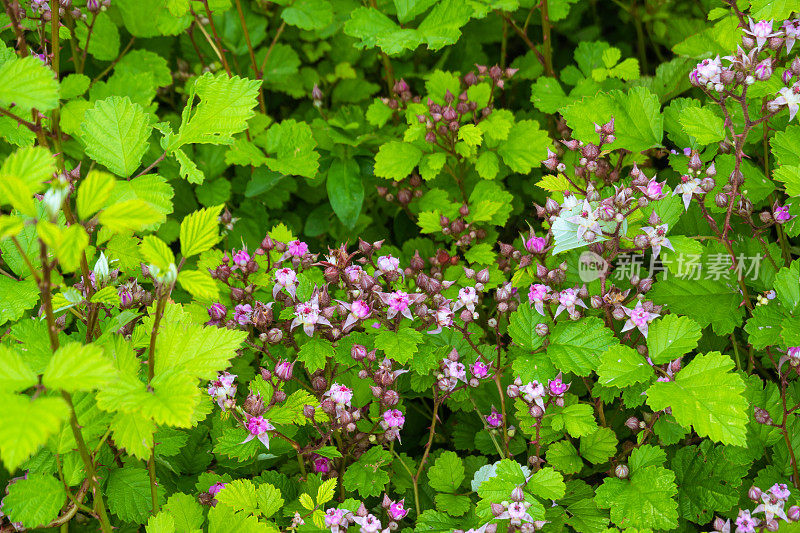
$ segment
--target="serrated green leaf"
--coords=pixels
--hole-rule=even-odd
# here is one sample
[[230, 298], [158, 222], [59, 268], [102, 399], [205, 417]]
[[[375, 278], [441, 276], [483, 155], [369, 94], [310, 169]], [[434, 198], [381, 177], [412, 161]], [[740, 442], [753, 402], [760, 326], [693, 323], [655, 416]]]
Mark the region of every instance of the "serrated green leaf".
[[716, 115], [711, 109], [704, 107], [691, 107], [683, 109], [678, 117], [685, 133], [693, 137], [701, 144], [706, 145], [718, 142], [725, 138], [725, 132], [723, 119]]
[[584, 436], [580, 438], [580, 453], [583, 458], [594, 464], [601, 464], [607, 462], [609, 458], [615, 455], [618, 440], [613, 430], [606, 427], [599, 427], [592, 433]]
[[375, 158], [375, 166], [374, 171], [376, 176], [390, 179], [401, 180], [406, 178], [418, 164], [422, 156], [422, 151], [414, 145], [397, 141], [392, 141], [381, 146]]
[[670, 406], [677, 421], [684, 426], [692, 425], [697, 434], [717, 442], [742, 446], [746, 444], [747, 402], [743, 395], [745, 387], [741, 377], [731, 371], [735, 365], [729, 356], [716, 352], [711, 352], [704, 355], [698, 355], [684, 368], [677, 375], [674, 382], [656, 382], [647, 390], [647, 404], [655, 410], [662, 410]]
[[677, 492], [674, 472], [662, 467], [651, 466], [633, 473], [630, 480], [615, 478], [606, 478], [603, 483], [597, 490], [595, 500], [600, 507], [610, 509], [612, 522], [621, 527], [672, 529], [676, 528], [678, 524], [677, 502], [673, 499]]
[[12, 473], [43, 444], [61, 428], [62, 422], [66, 419], [68, 412], [67, 404], [60, 398], [39, 398], [32, 400], [26, 396], [4, 393], [0, 397], [0, 403], [4, 406], [0, 413], [0, 455], [7, 470]]
[[3, 501], [3, 511], [10, 521], [22, 523], [25, 527], [33, 529], [39, 526], [44, 526], [57, 517], [62, 506], [66, 500], [66, 493], [60, 481], [51, 475], [37, 474], [28, 474], [27, 478], [18, 480], [8, 486], [8, 494]]
[[456, 493], [464, 478], [464, 466], [462, 460], [455, 452], [449, 451], [444, 451], [436, 460], [428, 471], [428, 477], [430, 486], [439, 492]]
[[600, 356], [600, 364], [597, 371], [601, 385], [622, 388], [638, 383], [649, 381], [654, 375], [654, 371], [641, 354], [629, 346], [619, 344], [611, 347]]
[[103, 351], [99, 346], [92, 344], [83, 344], [76, 342], [71, 342], [57, 349], [45, 370], [42, 380], [43, 384], [50, 388], [64, 390], [68, 392], [87, 391], [100, 387], [114, 378], [114, 370], [111, 361], [104, 356]]
[[189, 257], [205, 251], [213, 247], [220, 239], [218, 232], [218, 216], [222, 209], [223, 205], [219, 205], [196, 211], [187, 216], [181, 223], [180, 234], [181, 252], [184, 257]]
[[422, 341], [422, 334], [410, 327], [402, 327], [395, 331], [384, 330], [375, 337], [375, 347], [385, 353], [387, 357], [393, 359], [399, 364], [405, 364], [410, 361], [413, 356], [417, 351], [419, 343]]
[[390, 465], [392, 461], [391, 453], [379, 446], [373, 446], [354, 463], [347, 467], [343, 479], [345, 488], [349, 491], [356, 492], [363, 498], [380, 495], [390, 478], [384, 467]]
[[59, 102], [59, 84], [54, 75], [53, 71], [44, 64], [38, 57], [30, 56], [19, 59], [15, 58], [0, 65], [0, 104], [7, 108], [12, 104], [21, 109], [30, 110], [34, 108], [41, 112], [48, 111], [57, 107]]
[[701, 329], [694, 321], [687, 317], [670, 314], [651, 323], [649, 327], [649, 334], [647, 339], [648, 355], [654, 364], [662, 364], [686, 354], [696, 348], [701, 335]]
[[565, 372], [572, 372], [578, 375], [586, 376], [598, 366], [601, 354], [617, 342], [610, 330], [604, 326], [603, 321], [596, 317], [586, 317], [579, 321], [562, 321], [551, 328], [550, 343], [547, 352], [556, 367]]
[[129, 98], [113, 96], [96, 102], [92, 108], [86, 111], [81, 128], [81, 138], [88, 156], [114, 173], [122, 177], [128, 177], [139, 167], [142, 158], [147, 149], [147, 145], [152, 129], [148, 115], [140, 105], [132, 102]]
[[307, 370], [312, 373], [324, 368], [329, 358], [333, 358], [335, 354], [334, 348], [329, 341], [315, 337], [312, 337], [302, 345], [298, 353], [298, 359], [305, 364]]
[[98, 211], [103, 208], [110, 197], [116, 183], [116, 181], [112, 175], [103, 171], [92, 170], [88, 174], [79, 184], [77, 198], [77, 210], [79, 217], [83, 220], [87, 220]]
[[[150, 481], [147, 470], [143, 467], [127, 465], [123, 468], [115, 469], [110, 473], [106, 490], [109, 510], [125, 521], [140, 524], [146, 523], [150, 515], [152, 505], [151, 496]], [[157, 491], [159, 505], [163, 504], [165, 492], [163, 486], [159, 485]]]
[[514, 124], [509, 131], [508, 137], [500, 146], [496, 152], [502, 157], [504, 163], [513, 171], [517, 173], [526, 174], [530, 172], [532, 168], [538, 168], [547, 155], [547, 150], [552, 143], [546, 131], [540, 129], [536, 121], [524, 120]]

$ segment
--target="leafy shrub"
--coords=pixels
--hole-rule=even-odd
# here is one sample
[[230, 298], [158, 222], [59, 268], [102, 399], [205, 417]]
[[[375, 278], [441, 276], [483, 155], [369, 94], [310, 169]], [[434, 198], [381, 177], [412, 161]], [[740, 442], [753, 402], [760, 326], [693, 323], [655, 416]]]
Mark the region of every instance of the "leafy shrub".
[[0, 58], [0, 326], [2, 531], [61, 527], [63, 531], [229, 532], [284, 531], [547, 531], [791, 531], [800, 518], [798, 456], [800, 452], [800, 260], [796, 259], [800, 201], [800, 54], [800, 19], [792, 2], [580, 2], [576, 0], [410, 2], [167, 0], [3, 1]]

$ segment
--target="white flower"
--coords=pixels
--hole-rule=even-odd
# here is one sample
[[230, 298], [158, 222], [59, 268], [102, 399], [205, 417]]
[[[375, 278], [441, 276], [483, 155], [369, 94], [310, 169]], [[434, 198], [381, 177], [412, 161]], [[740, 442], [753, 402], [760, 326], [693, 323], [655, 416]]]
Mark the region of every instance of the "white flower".
[[779, 91], [780, 95], [773, 102], [778, 105], [786, 105], [790, 113], [790, 121], [794, 118], [800, 107], [800, 82], [796, 82], [791, 88], [788, 87], [784, 87]]
[[588, 201], [584, 200], [583, 205], [579, 214], [565, 219], [569, 222], [572, 222], [578, 226], [577, 235], [578, 239], [582, 239], [587, 231], [594, 232], [595, 236], [599, 235], [602, 231], [599, 225], [597, 214], [595, 209], [592, 208]]
[[682, 176], [682, 181], [673, 191], [672, 195], [681, 194], [686, 211], [688, 210], [693, 194], [703, 191], [700, 185], [700, 180], [696, 178], [691, 178], [687, 175]]
[[642, 230], [648, 235], [650, 244], [652, 248], [655, 257], [659, 256], [662, 246], [674, 251], [669, 239], [665, 237], [668, 227], [667, 223], [654, 227], [643, 227]]

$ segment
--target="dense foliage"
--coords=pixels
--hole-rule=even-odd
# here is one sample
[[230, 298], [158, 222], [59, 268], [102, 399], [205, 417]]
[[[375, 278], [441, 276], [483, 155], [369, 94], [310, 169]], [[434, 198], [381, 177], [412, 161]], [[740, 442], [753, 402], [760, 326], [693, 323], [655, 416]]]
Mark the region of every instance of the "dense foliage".
[[793, 531], [800, 517], [800, 259], [800, 42], [800, 6], [790, 1], [534, 0], [213, 0], [4, 0], [0, 23], [0, 341], [0, 532], [60, 527], [62, 532], [414, 532]]

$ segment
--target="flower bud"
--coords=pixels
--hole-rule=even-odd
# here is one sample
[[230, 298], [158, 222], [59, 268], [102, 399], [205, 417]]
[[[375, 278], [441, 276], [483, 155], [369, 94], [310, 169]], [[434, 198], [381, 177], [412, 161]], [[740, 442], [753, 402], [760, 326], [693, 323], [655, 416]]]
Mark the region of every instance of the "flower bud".
[[772, 424], [772, 420], [769, 412], [755, 405], [754, 410], [754, 417], [757, 422], [761, 424]]
[[549, 333], [549, 326], [545, 323], [540, 323], [535, 326], [535, 331], [538, 336], [543, 337], [547, 336]]
[[627, 465], [623, 464], [618, 464], [615, 468], [615, 476], [621, 479], [625, 479], [628, 477], [629, 473], [629, 469]]
[[776, 532], [780, 529], [779, 523], [776, 519], [772, 518], [772, 519], [766, 521], [765, 526], [766, 531], [775, 532]]
[[713, 527], [715, 531], [722, 532], [726, 527], [726, 522], [723, 518], [717, 517], [716, 516], [713, 522]]
[[315, 415], [315, 407], [307, 404], [303, 406], [303, 414], [306, 418], [310, 419], [314, 420], [313, 419]]
[[367, 352], [366, 348], [362, 345], [358, 344], [354, 344], [351, 348], [351, 356], [354, 360], [359, 361], [363, 360], [367, 356]]
[[521, 486], [516, 486], [512, 491], [510, 497], [513, 501], [517, 502], [521, 502], [525, 500], [525, 495], [523, 490]]
[[800, 521], [800, 506], [795, 505], [790, 507], [787, 511], [787, 517], [790, 522], [795, 522]]
[[633, 431], [637, 431], [639, 428], [639, 420], [635, 417], [630, 417], [626, 420], [625, 425], [627, 427]]
[[760, 501], [762, 493], [762, 492], [759, 488], [755, 486], [751, 486], [751, 487], [748, 492], [748, 496], [752, 501], [756, 502]]
[[272, 344], [276, 344], [280, 342], [283, 338], [283, 331], [277, 328], [271, 328], [267, 333], [267, 341]]
[[506, 509], [506, 507], [501, 504], [497, 503], [492, 503], [491, 506], [491, 511], [493, 515], [493, 516], [498, 517], [504, 513]]
[[275, 390], [273, 393], [273, 401], [276, 403], [280, 403], [286, 400], [287, 396], [285, 392], [284, 391], [279, 389], [280, 390]]
[[324, 377], [320, 376], [315, 376], [311, 381], [312, 388], [317, 392], [321, 392], [327, 389], [327, 381]]
[[256, 394], [250, 393], [245, 400], [243, 405], [243, 409], [252, 416], [259, 416], [263, 414], [266, 409], [263, 401], [260, 395]]

